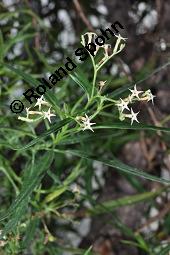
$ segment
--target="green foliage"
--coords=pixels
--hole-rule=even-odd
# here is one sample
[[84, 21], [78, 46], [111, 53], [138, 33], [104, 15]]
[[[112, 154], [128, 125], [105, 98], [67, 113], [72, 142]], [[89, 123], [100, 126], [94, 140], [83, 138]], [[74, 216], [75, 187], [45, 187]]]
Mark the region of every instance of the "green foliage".
[[[170, 129], [162, 126], [156, 126], [143, 123], [131, 125], [128, 121], [120, 121], [118, 116], [119, 110], [116, 105], [120, 97], [124, 98], [135, 83], [124, 86], [124, 78], [118, 77], [112, 78], [108, 75], [105, 75], [107, 81], [113, 81], [111, 93], [107, 82], [105, 87], [100, 89], [98, 83], [103, 80], [101, 71], [110, 60], [123, 50], [126, 42], [120, 37], [111, 43], [115, 45], [112, 53], [109, 57], [105, 56], [101, 65], [90, 55], [91, 65], [87, 62], [80, 64], [76, 71], [71, 73], [51, 90], [48, 90], [44, 97], [49, 104], [55, 116], [52, 124], [41, 118], [30, 123], [19, 121], [17, 115], [9, 111], [9, 105], [16, 96], [16, 91], [23, 91], [20, 96], [26, 106], [30, 107], [22, 95], [22, 93], [30, 87], [39, 85], [37, 79], [47, 72], [55, 69], [58, 64], [51, 65], [50, 60], [55, 61], [53, 54], [49, 54], [31, 46], [38, 33], [32, 25], [32, 19], [35, 21], [40, 31], [46, 35], [50, 36], [47, 28], [42, 21], [32, 10], [23, 8], [20, 12], [4, 12], [0, 14], [0, 19], [8, 19], [9, 23], [13, 19], [20, 20], [23, 13], [25, 18], [23, 25], [19, 27], [19, 31], [15, 36], [11, 37], [6, 33], [12, 25], [4, 26], [0, 34], [0, 73], [2, 77], [0, 84], [1, 101], [0, 132], [0, 147], [1, 151], [0, 160], [1, 184], [1, 211], [0, 220], [2, 232], [1, 239], [6, 243], [0, 248], [7, 254], [24, 254], [24, 252], [32, 254], [56, 254], [60, 255], [68, 253], [86, 255], [94, 255], [93, 247], [84, 250], [73, 246], [66, 236], [68, 232], [77, 233], [73, 223], [79, 221], [79, 214], [82, 210], [84, 216], [93, 217], [104, 214], [111, 214], [114, 227], [118, 228], [127, 240], [121, 240], [125, 244], [134, 246], [148, 254], [153, 254], [155, 247], [159, 248], [159, 239], [156, 234], [147, 241], [143, 235], [136, 234], [119, 220], [113, 221], [116, 219], [115, 210], [121, 207], [144, 202], [149, 205], [155, 202], [156, 197], [161, 196], [163, 192], [168, 194], [170, 181], [160, 177], [158, 173], [147, 173], [146, 169], [141, 170], [123, 163], [119, 158], [119, 150], [126, 142], [138, 140], [140, 130], [147, 136], [155, 137], [158, 131], [162, 133], [162, 139], [169, 136]], [[101, 203], [96, 202], [96, 196], [92, 181], [98, 177], [94, 167], [94, 162], [98, 162], [109, 170], [118, 171], [136, 190], [137, 194], [125, 196], [114, 200], [105, 201]], [[15, 56], [13, 61], [9, 61], [8, 54], [13, 52], [13, 48], [19, 42], [23, 43], [22, 50], [26, 57]], [[161, 187], [153, 191], [146, 191], [141, 182], [141, 178], [160, 183]], [[83, 131], [86, 115], [97, 124], [92, 126], [94, 133], [89, 130]], [[158, 69], [149, 71], [152, 75], [169, 65], [169, 63]], [[162, 248], [160, 254], [165, 254], [169, 249], [168, 245]], [[98, 179], [99, 190], [103, 187]], [[137, 84], [145, 85], [140, 79]], [[143, 81], [147, 81], [149, 76], [144, 77]], [[91, 204], [89, 209], [85, 202]], [[68, 51], [63, 49], [66, 56]], [[24, 116], [25, 112], [20, 115]]]

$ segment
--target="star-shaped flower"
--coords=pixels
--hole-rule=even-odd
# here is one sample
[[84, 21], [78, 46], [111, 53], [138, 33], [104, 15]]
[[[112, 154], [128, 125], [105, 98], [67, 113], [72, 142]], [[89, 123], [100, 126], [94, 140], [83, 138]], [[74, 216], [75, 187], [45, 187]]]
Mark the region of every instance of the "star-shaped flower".
[[124, 109], [130, 110], [128, 106], [128, 103], [130, 103], [125, 101], [120, 98], [120, 100], [121, 102], [116, 104], [118, 107], [121, 113], [125, 110]]
[[39, 106], [39, 112], [41, 109], [41, 105], [45, 105], [49, 106], [49, 103], [45, 101], [43, 95], [39, 98], [38, 98], [36, 103], [34, 107]]
[[129, 89], [131, 91], [132, 95], [131, 94], [131, 99], [134, 97], [138, 97], [136, 98], [140, 99], [139, 96], [140, 93], [143, 93], [143, 91], [138, 91], [136, 87], [136, 85], [135, 85], [133, 90]]
[[125, 41], [129, 38], [122, 37], [119, 33], [118, 35], [116, 34], [113, 35], [119, 39], [123, 39], [121, 40]]
[[49, 108], [47, 112], [44, 112], [43, 110], [43, 116], [45, 120], [47, 118], [51, 124], [51, 117], [56, 116], [55, 114], [50, 113], [51, 108]]
[[152, 104], [154, 104], [153, 100], [156, 96], [152, 94], [151, 90], [149, 89], [150, 90], [146, 91], [146, 96], [147, 94], [148, 98], [147, 102], [152, 101]]
[[106, 81], [99, 81], [99, 86], [101, 87], [105, 86]]
[[91, 126], [97, 123], [90, 123], [90, 118], [85, 114], [86, 117], [82, 117], [83, 127], [83, 131], [87, 130], [88, 129], [92, 131], [93, 133], [94, 131]]
[[132, 107], [131, 109], [131, 113], [129, 117], [131, 118], [131, 126], [133, 123], [133, 121], [135, 121], [139, 123], [138, 118], [137, 120], [137, 116], [139, 113], [140, 112], [134, 113]]

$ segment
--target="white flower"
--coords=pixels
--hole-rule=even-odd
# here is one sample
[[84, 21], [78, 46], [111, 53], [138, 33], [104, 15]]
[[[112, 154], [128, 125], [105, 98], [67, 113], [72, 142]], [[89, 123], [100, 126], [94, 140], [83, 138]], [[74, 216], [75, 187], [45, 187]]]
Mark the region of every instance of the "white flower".
[[41, 109], [41, 105], [45, 105], [49, 106], [49, 103], [48, 102], [44, 100], [43, 96], [39, 97], [41, 98], [38, 98], [36, 103], [34, 107], [39, 106], [39, 112]]
[[125, 41], [129, 38], [126, 38], [122, 37], [119, 33], [118, 35], [114, 34], [116, 38], [117, 36], [117, 38], [122, 40]]
[[136, 98], [140, 99], [139, 96], [140, 93], [143, 93], [143, 91], [139, 91], [136, 89], [136, 85], [135, 85], [133, 90], [129, 89], [131, 91], [132, 95], [130, 97], [131, 100], [133, 97], [138, 97]]
[[80, 193], [80, 189], [78, 185], [76, 183], [74, 186], [73, 184], [72, 192], [75, 193]]
[[129, 116], [131, 119], [131, 126], [133, 123], [133, 121], [135, 121], [139, 123], [138, 118], [137, 120], [137, 116], [139, 113], [140, 112], [134, 113], [132, 107], [131, 109], [131, 114]]
[[126, 102], [120, 98], [121, 102], [116, 104], [120, 110], [121, 114], [124, 110], [125, 109], [130, 110], [128, 106], [128, 103], [130, 102]]
[[147, 102], [152, 101], [152, 104], [154, 104], [153, 99], [155, 98], [153, 97], [157, 97], [156, 96], [152, 94], [151, 90], [150, 89], [146, 91], [145, 94], [147, 97]]
[[91, 126], [97, 123], [90, 123], [90, 118], [85, 114], [86, 117], [82, 117], [81, 119], [83, 123], [83, 127], [82, 125], [83, 129], [83, 131], [84, 131], [88, 129], [92, 131], [93, 133], [94, 131]]
[[49, 108], [47, 112], [44, 112], [43, 110], [43, 116], [45, 120], [47, 118], [51, 124], [51, 117], [56, 116], [55, 114], [50, 113], [51, 108]]
[[103, 87], [104, 86], [105, 86], [106, 81], [99, 81], [99, 86]]
[[101, 92], [102, 89], [105, 85], [106, 81], [99, 81], [99, 87], [100, 87], [99, 91]]

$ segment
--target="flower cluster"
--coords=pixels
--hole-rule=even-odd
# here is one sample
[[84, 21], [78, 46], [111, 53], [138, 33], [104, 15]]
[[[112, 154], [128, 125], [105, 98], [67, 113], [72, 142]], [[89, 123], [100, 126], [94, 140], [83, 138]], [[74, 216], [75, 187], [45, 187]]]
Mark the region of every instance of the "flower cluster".
[[[126, 98], [117, 100], [116, 101], [111, 99], [106, 96], [102, 96], [101, 93], [106, 84], [107, 81], [100, 81], [98, 84], [98, 92], [95, 96], [95, 92], [96, 80], [97, 74], [101, 67], [112, 57], [121, 51], [125, 47], [125, 42], [127, 38], [123, 38], [120, 34], [114, 36], [117, 38], [114, 48], [113, 46], [113, 50], [110, 44], [105, 44], [99, 45], [95, 43], [97, 35], [96, 33], [88, 32], [81, 36], [81, 42], [84, 47], [87, 47], [86, 43], [94, 47], [87, 48], [90, 53], [91, 51], [90, 55], [94, 69], [94, 75], [92, 85], [92, 90], [91, 94], [88, 98], [88, 101], [85, 107], [86, 111], [91, 103], [92, 105], [93, 100], [97, 98], [97, 108], [95, 112], [89, 118], [86, 113], [85, 116], [70, 117], [75, 120], [80, 127], [80, 129], [84, 131], [87, 130], [94, 132], [92, 126], [96, 124], [96, 123], [90, 121], [103, 109], [104, 102], [107, 101], [112, 102], [111, 104], [115, 105], [118, 109], [119, 113], [119, 118], [122, 122], [125, 118], [129, 118], [131, 121], [131, 126], [135, 120], [139, 124], [138, 117], [139, 112], [134, 112], [130, 105], [137, 101], [148, 101], [146, 102], [152, 101], [152, 104], [155, 96], [152, 93], [150, 89], [146, 91], [140, 91], [136, 89], [136, 84], [133, 89], [129, 89], [130, 93]], [[42, 95], [37, 101], [33, 108], [38, 107], [38, 110], [33, 110], [29, 108], [26, 108], [26, 117], [18, 117], [18, 119], [28, 122], [32, 122], [36, 121], [40, 119], [47, 119], [51, 124], [51, 117], [57, 116], [51, 111], [51, 106], [48, 102], [44, 100]], [[104, 56], [102, 56], [102, 59], [96, 61], [94, 58], [99, 49], [102, 49]], [[46, 111], [43, 110], [46, 108]]]
[[[131, 120], [131, 126], [135, 120], [136, 122], [140, 123], [139, 122], [137, 118], [137, 114], [138, 116], [139, 112], [135, 113], [134, 112], [132, 108], [130, 110], [129, 105], [136, 101], [148, 101], [146, 102], [152, 101], [152, 104], [155, 96], [152, 93], [150, 89], [144, 92], [145, 91], [138, 91], [135, 84], [134, 89], [129, 89], [131, 93], [128, 97], [124, 99], [120, 98], [121, 99], [117, 101], [116, 106], [118, 107], [119, 113], [119, 118], [122, 122], [125, 118], [130, 118]], [[124, 110], [130, 111], [130, 114], [128, 114], [124, 113]]]
[[[38, 97], [36, 104], [35, 103], [34, 107], [38, 107], [39, 111], [36, 111], [30, 110], [30, 106], [29, 108], [26, 108], [26, 117], [23, 117], [19, 116], [18, 119], [24, 121], [29, 122], [33, 122], [39, 120], [41, 118], [48, 119], [48, 120], [51, 124], [51, 117], [56, 116], [55, 114], [51, 113], [51, 106], [48, 102], [44, 100], [43, 96], [42, 95], [39, 99]], [[43, 104], [44, 106], [48, 107], [48, 110], [46, 111], [44, 111], [41, 109]], [[31, 118], [29, 117], [33, 115], [39, 115], [39, 117], [37, 118]]]
[[[97, 37], [97, 34], [93, 32], [87, 32], [81, 36], [81, 43], [85, 48], [86, 44], [86, 40], [87, 40], [87, 44], [93, 45], [94, 48], [93, 49], [94, 56], [96, 56], [96, 55], [99, 50], [99, 49], [103, 49], [104, 56], [102, 58], [97, 64], [95, 62], [96, 69], [98, 69], [99, 70], [102, 65], [115, 55], [122, 51], [122, 50], [125, 46], [125, 43], [122, 43], [122, 41], [126, 41], [127, 38], [122, 37], [119, 33], [118, 35], [114, 34], [114, 35], [117, 39], [115, 45], [113, 49], [112, 48], [110, 44], [107, 44], [99, 45], [95, 43], [94, 42]], [[93, 57], [90, 53], [90, 57], [93, 58]]]
[[97, 123], [92, 123], [90, 122], [91, 120], [92, 119], [85, 114], [85, 117], [81, 116], [78, 116], [77, 115], [76, 120], [81, 127], [83, 131], [87, 130], [91, 130], [93, 133], [94, 131], [91, 126], [96, 124]]

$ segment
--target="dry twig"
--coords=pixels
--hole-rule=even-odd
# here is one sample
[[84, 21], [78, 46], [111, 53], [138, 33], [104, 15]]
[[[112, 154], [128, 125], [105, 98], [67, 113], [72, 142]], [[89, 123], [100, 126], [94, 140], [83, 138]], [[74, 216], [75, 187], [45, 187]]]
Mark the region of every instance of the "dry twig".
[[95, 31], [89, 21], [86, 17], [80, 4], [78, 0], [73, 0], [73, 2], [78, 13], [82, 20], [88, 28], [90, 30], [88, 31], [94, 32], [95, 32]]

